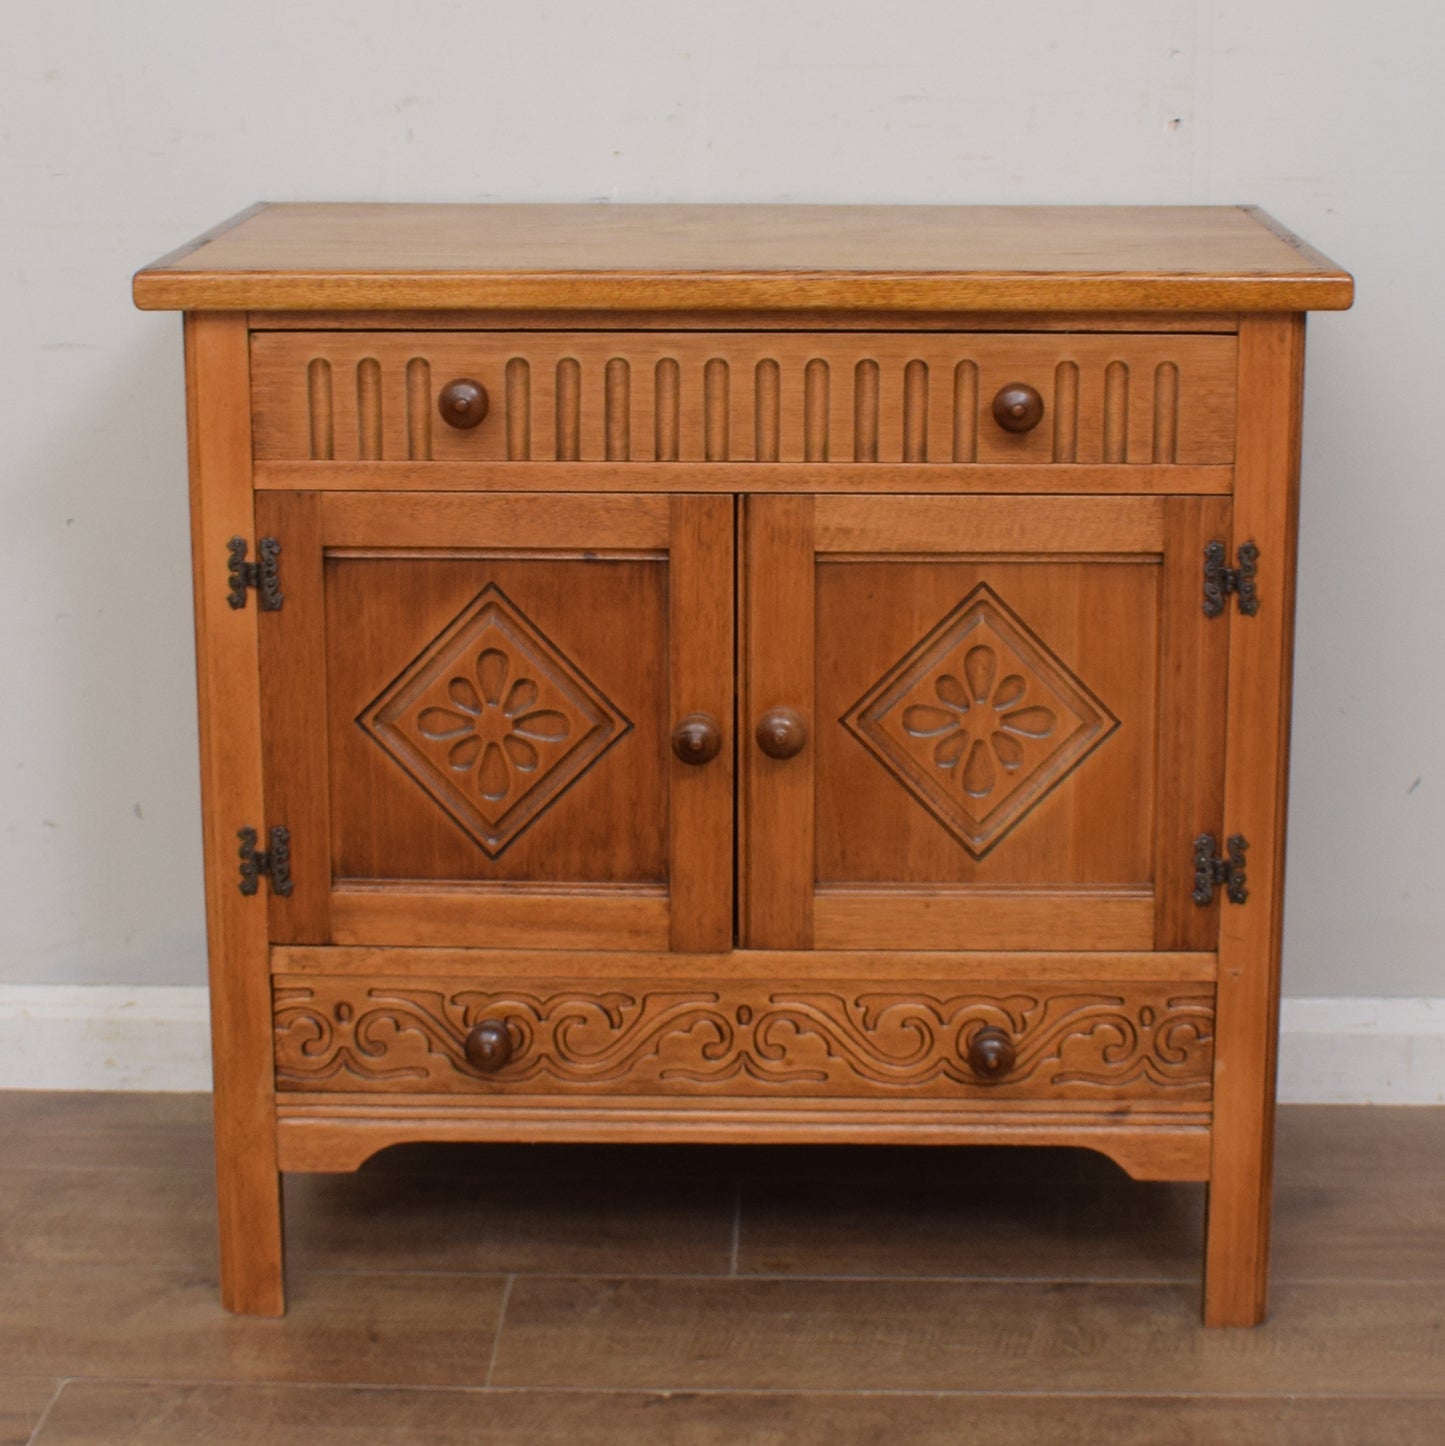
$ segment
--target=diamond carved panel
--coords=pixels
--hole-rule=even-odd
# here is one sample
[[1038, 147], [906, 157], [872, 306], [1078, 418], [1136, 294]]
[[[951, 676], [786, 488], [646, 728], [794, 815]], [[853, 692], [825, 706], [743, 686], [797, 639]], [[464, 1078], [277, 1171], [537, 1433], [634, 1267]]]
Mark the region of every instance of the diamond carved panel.
[[981, 858], [1118, 727], [1118, 720], [986, 584], [980, 584], [846, 713], [841, 722], [918, 801], [976, 858]]
[[488, 854], [494, 858], [632, 727], [630, 720], [492, 583], [359, 715], [357, 722]]

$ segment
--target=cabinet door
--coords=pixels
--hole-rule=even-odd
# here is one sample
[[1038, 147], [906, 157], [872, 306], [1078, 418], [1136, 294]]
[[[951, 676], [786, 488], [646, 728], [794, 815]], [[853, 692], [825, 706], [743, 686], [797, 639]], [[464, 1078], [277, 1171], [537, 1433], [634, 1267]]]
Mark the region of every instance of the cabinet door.
[[[1204, 615], [1201, 565], [1208, 540], [1228, 536], [1228, 499], [1216, 497], [750, 497], [745, 510], [743, 861], [740, 898], [743, 935], [750, 947], [1145, 950], [1213, 948], [1219, 909], [1193, 903], [1192, 840], [1220, 828], [1227, 621]], [[792, 756], [769, 757], [752, 733], [779, 708], [797, 715], [807, 739]], [[769, 746], [786, 756], [802, 735], [784, 719]]]
[[[260, 618], [268, 823], [290, 829], [294, 892], [270, 898], [272, 938], [278, 942], [339, 944], [728, 949], [732, 938], [733, 503], [731, 498], [267, 492], [257, 496], [258, 532], [279, 540], [283, 607]], [[682, 762], [670, 746], [673, 726], [688, 714], [709, 714], [718, 727], [716, 756]]]

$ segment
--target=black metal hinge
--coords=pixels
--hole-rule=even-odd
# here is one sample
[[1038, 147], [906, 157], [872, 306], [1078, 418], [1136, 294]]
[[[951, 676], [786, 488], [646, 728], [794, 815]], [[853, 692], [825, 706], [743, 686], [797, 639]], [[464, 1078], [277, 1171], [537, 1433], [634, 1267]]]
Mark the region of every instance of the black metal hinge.
[[292, 895], [293, 885], [290, 870], [289, 829], [277, 825], [269, 830], [269, 850], [257, 850], [258, 836], [256, 828], [244, 827], [236, 835], [240, 841], [239, 855], [240, 891], [243, 895], [255, 895], [258, 891], [260, 874], [270, 877], [272, 892], [284, 897]]
[[1207, 543], [1204, 554], [1203, 610], [1207, 617], [1217, 617], [1225, 610], [1225, 598], [1230, 594], [1237, 595], [1239, 612], [1251, 616], [1257, 613], [1259, 605], [1255, 581], [1259, 549], [1252, 541], [1242, 544], [1237, 550], [1238, 568], [1225, 567], [1226, 553], [1225, 543], [1218, 538]]
[[270, 611], [280, 610], [284, 600], [279, 584], [278, 559], [281, 548], [277, 539], [269, 536], [260, 538], [258, 545], [259, 561], [246, 562], [248, 546], [244, 538], [235, 535], [228, 543], [228, 602], [232, 609], [245, 608], [248, 588], [257, 589], [260, 609]]
[[1206, 832], [1194, 840], [1194, 889], [1191, 897], [1197, 905], [1206, 906], [1212, 904], [1216, 887], [1223, 886], [1229, 903], [1244, 904], [1248, 897], [1244, 858], [1249, 842], [1241, 835], [1230, 836], [1226, 842], [1226, 858], [1217, 856], [1217, 838]]

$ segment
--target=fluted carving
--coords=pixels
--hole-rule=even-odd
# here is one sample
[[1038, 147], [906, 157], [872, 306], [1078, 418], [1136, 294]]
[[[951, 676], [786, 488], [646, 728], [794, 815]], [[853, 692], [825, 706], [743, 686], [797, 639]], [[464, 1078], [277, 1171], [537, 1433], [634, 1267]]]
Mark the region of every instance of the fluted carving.
[[[1107, 336], [710, 334], [342, 333], [326, 336], [262, 332], [253, 341], [256, 456], [261, 459], [359, 461], [661, 462], [890, 464], [1027, 463], [1184, 464], [1229, 462], [1234, 411], [1235, 341], [1231, 336]], [[439, 386], [454, 376], [474, 377], [501, 402], [490, 418], [467, 431], [430, 428]], [[1026, 436], [1006, 434], [991, 417], [992, 398], [1001, 386], [1022, 381], [1044, 398], [1045, 424]]]

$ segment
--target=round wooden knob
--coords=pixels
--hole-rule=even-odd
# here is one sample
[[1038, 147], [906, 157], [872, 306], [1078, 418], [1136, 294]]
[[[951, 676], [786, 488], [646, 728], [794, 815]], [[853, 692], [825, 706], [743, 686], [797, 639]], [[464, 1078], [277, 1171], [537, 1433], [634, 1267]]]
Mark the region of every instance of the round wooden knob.
[[985, 1026], [977, 1031], [969, 1041], [966, 1058], [969, 1066], [977, 1076], [984, 1080], [993, 1080], [1001, 1078], [1013, 1068], [1016, 1060], [1016, 1050], [1013, 1040], [1004, 1030], [991, 1026]]
[[686, 715], [674, 728], [671, 735], [671, 745], [675, 756], [685, 764], [701, 765], [712, 761], [720, 751], [722, 743], [722, 730], [717, 720], [711, 714], [696, 712]]
[[804, 748], [807, 740], [807, 726], [801, 715], [791, 708], [777, 707], [767, 711], [758, 720], [755, 731], [756, 742], [763, 753], [772, 758], [782, 760], [794, 757]]
[[440, 391], [438, 405], [440, 415], [447, 424], [458, 429], [471, 429], [480, 424], [488, 414], [489, 398], [486, 389], [478, 382], [469, 378], [458, 378], [447, 383]]
[[490, 1073], [500, 1070], [509, 1062], [513, 1053], [513, 1042], [510, 1032], [502, 1021], [495, 1019], [484, 1019], [474, 1026], [467, 1035], [464, 1044], [464, 1050], [468, 1063], [479, 1072]]
[[1015, 433], [1023, 433], [1031, 430], [1039, 424], [1044, 414], [1044, 401], [1038, 390], [1026, 383], [1016, 382], [1000, 388], [994, 399], [992, 409], [995, 420], [1002, 429]]

